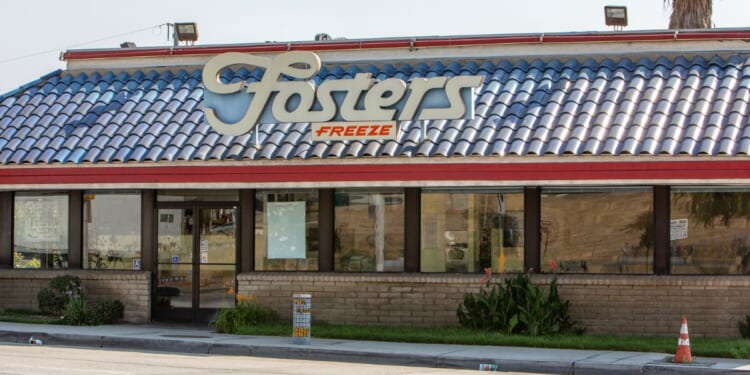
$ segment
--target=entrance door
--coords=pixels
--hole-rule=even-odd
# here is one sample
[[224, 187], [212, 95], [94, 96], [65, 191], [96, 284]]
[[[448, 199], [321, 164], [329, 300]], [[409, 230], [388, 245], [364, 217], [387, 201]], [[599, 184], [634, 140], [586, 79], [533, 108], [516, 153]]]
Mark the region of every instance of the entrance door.
[[156, 288], [154, 304], [154, 319], [184, 322], [208, 322], [218, 309], [235, 306], [235, 291], [237, 246], [236, 225], [237, 212], [236, 207], [190, 207], [158, 208], [158, 246]]

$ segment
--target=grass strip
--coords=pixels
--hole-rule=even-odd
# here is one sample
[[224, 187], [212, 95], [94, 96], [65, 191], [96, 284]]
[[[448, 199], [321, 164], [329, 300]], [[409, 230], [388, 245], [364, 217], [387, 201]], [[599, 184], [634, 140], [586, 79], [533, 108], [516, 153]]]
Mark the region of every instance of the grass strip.
[[40, 324], [62, 324], [62, 319], [59, 317], [55, 317], [48, 315], [41, 314], [40, 312], [36, 311], [21, 309], [6, 309], [0, 308], [0, 321], [17, 323]]
[[[677, 335], [673, 338], [655, 337], [580, 335], [541, 336], [535, 337], [510, 335], [494, 332], [474, 331], [456, 327], [419, 328], [407, 327], [337, 325], [319, 322], [312, 322], [312, 337], [320, 338], [441, 344], [478, 345], [532, 347], [591, 350], [674, 353], [677, 346]], [[750, 359], [750, 340], [731, 338], [691, 338], [691, 351], [693, 356]], [[292, 330], [292, 325], [279, 323], [243, 327], [237, 334], [290, 337]]]

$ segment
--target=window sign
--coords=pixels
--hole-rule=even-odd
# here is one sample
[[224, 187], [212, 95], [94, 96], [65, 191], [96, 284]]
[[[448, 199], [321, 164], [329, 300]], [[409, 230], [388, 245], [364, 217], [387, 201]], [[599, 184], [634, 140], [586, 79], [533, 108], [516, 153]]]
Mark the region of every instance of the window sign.
[[267, 238], [268, 256], [269, 259], [304, 259], [306, 255], [305, 222], [305, 201], [295, 201], [293, 202], [268, 202], [267, 207], [267, 212], [268, 234]]
[[14, 245], [14, 268], [67, 268], [68, 254], [68, 197], [64, 194], [31, 194], [17, 193], [14, 199], [13, 235]]
[[688, 219], [671, 219], [670, 222], [670, 240], [672, 241], [680, 239], [684, 239], [688, 238]]
[[204, 264], [208, 263], [208, 259], [209, 241], [207, 240], [201, 240], [200, 245], [200, 261], [203, 265]]
[[52, 245], [55, 248], [63, 248], [67, 247], [67, 226], [62, 224], [66, 218], [62, 213], [66, 212], [67, 202], [62, 195], [57, 199], [53, 199], [46, 197], [37, 200], [33, 199], [28, 199], [24, 201], [19, 200], [16, 204], [21, 206], [25, 213], [22, 217], [22, 225], [26, 230], [16, 234], [20, 238], [20, 242], [27, 243], [43, 243]]

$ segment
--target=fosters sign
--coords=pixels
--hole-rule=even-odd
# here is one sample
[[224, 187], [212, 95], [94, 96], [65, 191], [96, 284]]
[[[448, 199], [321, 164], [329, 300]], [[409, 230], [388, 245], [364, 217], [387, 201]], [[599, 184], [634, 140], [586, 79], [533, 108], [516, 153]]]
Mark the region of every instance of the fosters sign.
[[[474, 100], [474, 89], [480, 87], [483, 76], [469, 76], [414, 78], [409, 83], [395, 77], [377, 81], [368, 73], [359, 73], [349, 79], [332, 79], [316, 84], [316, 77], [322, 67], [318, 54], [302, 51], [292, 51], [270, 58], [240, 53], [225, 53], [212, 58], [203, 68], [203, 81], [206, 91], [204, 95], [204, 113], [207, 121], [217, 132], [228, 135], [240, 135], [249, 132], [259, 123], [297, 122], [312, 123], [313, 140], [368, 139], [394, 139], [398, 136], [396, 121], [473, 118]], [[227, 82], [221, 78], [222, 70], [233, 66], [265, 69], [255, 82]]]

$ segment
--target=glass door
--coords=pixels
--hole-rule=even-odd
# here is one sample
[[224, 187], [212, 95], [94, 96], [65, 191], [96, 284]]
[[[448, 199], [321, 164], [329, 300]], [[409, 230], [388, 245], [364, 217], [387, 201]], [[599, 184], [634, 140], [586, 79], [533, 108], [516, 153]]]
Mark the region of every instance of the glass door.
[[158, 209], [157, 263], [156, 291], [154, 303], [154, 319], [187, 322], [205, 322], [210, 320], [218, 309], [234, 306], [237, 243], [236, 230], [237, 207], [179, 207]]

